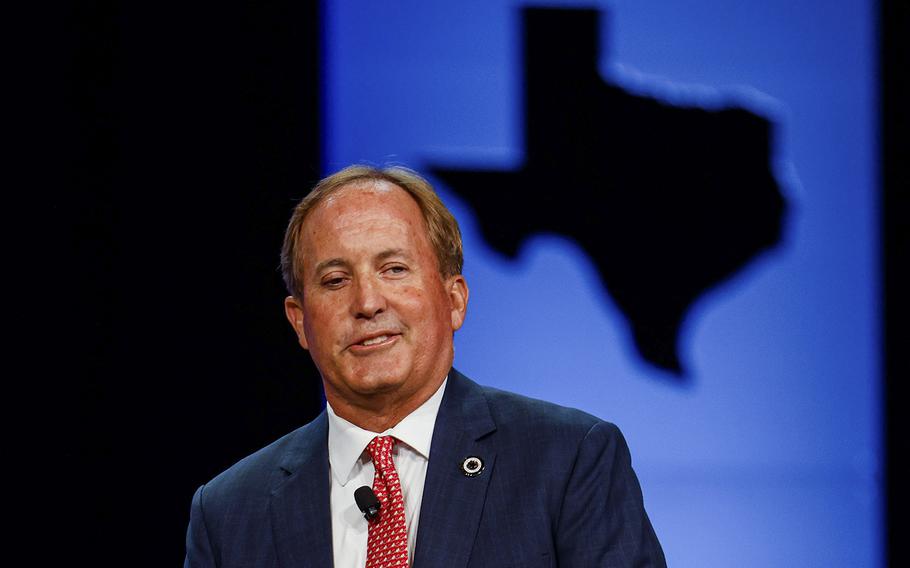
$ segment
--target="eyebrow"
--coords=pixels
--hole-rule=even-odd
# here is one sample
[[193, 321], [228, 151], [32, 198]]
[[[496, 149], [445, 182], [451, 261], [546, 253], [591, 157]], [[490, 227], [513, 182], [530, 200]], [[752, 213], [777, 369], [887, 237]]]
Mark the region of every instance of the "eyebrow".
[[323, 272], [326, 268], [333, 267], [343, 267], [348, 266], [348, 263], [341, 258], [333, 258], [321, 262], [317, 264], [314, 270], [314, 274], [318, 275]]
[[410, 259], [410, 256], [406, 253], [404, 249], [398, 248], [393, 249], [388, 249], [379, 253], [376, 257], [376, 260], [381, 261], [386, 260], [389, 258], [397, 256], [401, 256], [406, 259]]

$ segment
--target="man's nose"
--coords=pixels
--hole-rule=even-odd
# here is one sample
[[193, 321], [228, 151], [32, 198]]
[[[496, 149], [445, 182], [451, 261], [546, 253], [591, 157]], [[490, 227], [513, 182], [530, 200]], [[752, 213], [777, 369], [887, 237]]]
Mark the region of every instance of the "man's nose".
[[354, 297], [352, 307], [353, 315], [357, 318], [363, 318], [370, 319], [383, 312], [386, 308], [386, 299], [381, 284], [370, 278], [358, 278], [354, 284]]

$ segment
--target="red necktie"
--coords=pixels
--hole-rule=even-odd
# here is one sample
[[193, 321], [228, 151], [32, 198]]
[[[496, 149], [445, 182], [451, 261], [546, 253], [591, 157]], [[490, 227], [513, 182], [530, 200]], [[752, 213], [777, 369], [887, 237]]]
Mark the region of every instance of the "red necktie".
[[392, 449], [397, 440], [389, 435], [373, 438], [367, 447], [375, 468], [373, 490], [381, 504], [380, 516], [369, 524], [366, 568], [406, 568], [408, 564], [408, 541], [403, 500], [399, 477], [392, 459]]

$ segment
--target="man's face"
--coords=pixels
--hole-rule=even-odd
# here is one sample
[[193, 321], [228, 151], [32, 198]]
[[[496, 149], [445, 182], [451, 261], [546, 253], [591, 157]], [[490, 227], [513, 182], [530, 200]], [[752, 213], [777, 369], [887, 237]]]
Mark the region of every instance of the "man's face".
[[300, 344], [309, 351], [322, 376], [327, 398], [335, 409], [344, 404], [369, 409], [372, 400], [422, 401], [436, 391], [453, 360], [453, 332], [463, 324], [468, 293], [463, 276], [442, 278], [419, 206], [403, 189], [389, 183], [372, 181], [344, 187], [327, 197], [308, 214], [299, 239], [303, 300], [286, 299], [286, 312], [299, 337]]

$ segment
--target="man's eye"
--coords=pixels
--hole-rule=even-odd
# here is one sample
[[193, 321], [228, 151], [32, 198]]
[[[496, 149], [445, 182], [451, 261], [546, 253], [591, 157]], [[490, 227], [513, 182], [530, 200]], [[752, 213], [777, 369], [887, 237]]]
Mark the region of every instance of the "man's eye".
[[398, 265], [394, 265], [389, 267], [385, 269], [385, 273], [393, 275], [398, 275], [403, 274], [407, 272], [407, 268], [403, 266]]
[[331, 288], [336, 288], [340, 286], [344, 283], [344, 277], [335, 277], [327, 279], [322, 282], [323, 286]]

